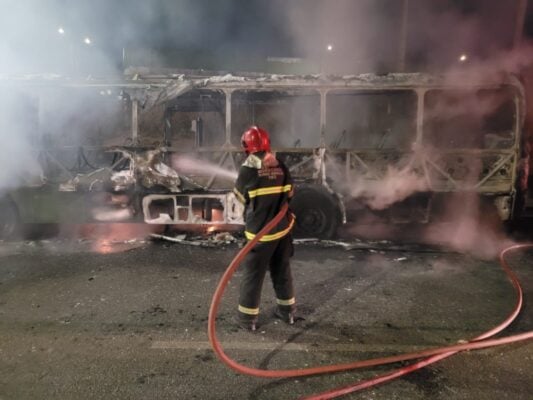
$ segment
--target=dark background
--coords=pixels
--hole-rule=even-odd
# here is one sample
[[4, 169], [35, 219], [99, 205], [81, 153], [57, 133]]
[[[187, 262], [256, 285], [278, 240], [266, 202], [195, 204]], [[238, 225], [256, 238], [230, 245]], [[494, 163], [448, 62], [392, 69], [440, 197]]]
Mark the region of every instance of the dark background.
[[[295, 68], [305, 72], [335, 72], [345, 73], [438, 70], [445, 69], [457, 63], [460, 56], [465, 53], [469, 60], [485, 60], [530, 40], [533, 35], [533, 6], [526, 0], [339, 0], [335, 1], [317, 0], [166, 0], [144, 1], [110, 0], [76, 1], [59, 0], [43, 1], [19, 1], [1, 0], [6, 11], [0, 17], [0, 73], [37, 73], [48, 72], [64, 74], [121, 72], [127, 66], [198, 68], [217, 70], [267, 70], [280, 58], [297, 58]], [[85, 36], [91, 39], [90, 46], [83, 42]], [[64, 34], [57, 33], [60, 26], [65, 30]], [[331, 51], [326, 50], [330, 43], [333, 47]]]

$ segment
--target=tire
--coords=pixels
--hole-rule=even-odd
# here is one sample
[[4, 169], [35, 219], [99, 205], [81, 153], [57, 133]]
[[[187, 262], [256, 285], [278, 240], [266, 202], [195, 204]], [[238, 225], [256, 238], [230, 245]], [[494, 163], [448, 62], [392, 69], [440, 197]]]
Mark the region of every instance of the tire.
[[309, 238], [330, 239], [334, 238], [341, 219], [341, 213], [336, 199], [324, 188], [320, 186], [305, 186], [300, 188], [296, 188], [295, 194], [290, 204], [292, 212], [295, 214], [296, 218], [295, 226], [293, 231], [295, 237], [304, 238]]
[[17, 239], [20, 233], [20, 229], [18, 211], [16, 207], [10, 199], [4, 197], [0, 199], [0, 240], [13, 239]]

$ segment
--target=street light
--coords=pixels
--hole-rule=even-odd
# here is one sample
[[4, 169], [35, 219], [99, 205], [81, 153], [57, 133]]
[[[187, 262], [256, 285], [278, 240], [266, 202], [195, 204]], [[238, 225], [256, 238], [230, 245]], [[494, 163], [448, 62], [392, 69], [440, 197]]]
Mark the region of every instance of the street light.
[[81, 58], [82, 57], [88, 57], [85, 53], [93, 51], [88, 49], [86, 50], [82, 50], [83, 45], [79, 45], [81, 40], [86, 46], [92, 47], [93, 43], [92, 39], [88, 36], [81, 36], [74, 31], [66, 31], [62, 26], [58, 26], [57, 31], [59, 35], [63, 37], [61, 40], [64, 44], [66, 46], [65, 51], [68, 51], [69, 59], [70, 57], [71, 71], [72, 73], [76, 73], [78, 70]]
[[329, 60], [332, 56], [328, 53], [332, 53], [334, 47], [332, 43], [328, 43], [325, 47], [325, 51], [321, 49], [319, 56], [319, 73], [321, 74], [325, 72], [326, 72], [328, 63], [329, 63], [328, 58]]
[[468, 57], [466, 54], [461, 54], [459, 58], [460, 63], [461, 62], [463, 62], [467, 61]]

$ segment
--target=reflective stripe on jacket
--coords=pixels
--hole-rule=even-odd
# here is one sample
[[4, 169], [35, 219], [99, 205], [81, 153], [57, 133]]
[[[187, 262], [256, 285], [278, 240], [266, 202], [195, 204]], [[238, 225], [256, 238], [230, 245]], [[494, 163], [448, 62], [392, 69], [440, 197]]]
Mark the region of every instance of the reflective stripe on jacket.
[[[289, 171], [283, 163], [270, 153], [257, 153], [249, 156], [241, 166], [234, 191], [239, 200], [245, 204], [245, 235], [248, 240], [253, 239], [259, 230], [275, 217], [283, 205], [292, 196], [293, 186]], [[289, 233], [293, 225], [293, 219], [288, 213], [270, 233], [261, 238], [261, 242], [277, 240]]]

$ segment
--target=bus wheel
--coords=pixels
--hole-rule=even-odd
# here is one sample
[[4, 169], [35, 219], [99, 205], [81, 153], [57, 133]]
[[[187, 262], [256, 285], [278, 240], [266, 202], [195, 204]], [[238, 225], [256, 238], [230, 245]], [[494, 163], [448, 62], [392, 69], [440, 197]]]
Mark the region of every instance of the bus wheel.
[[15, 205], [9, 199], [5, 198], [0, 198], [0, 239], [12, 239], [16, 238], [19, 232], [19, 224], [18, 211]]
[[336, 200], [325, 188], [318, 186], [307, 186], [296, 189], [294, 197], [291, 201], [290, 206], [296, 217], [296, 221], [294, 229], [294, 235], [301, 238], [305, 237], [309, 238], [330, 239], [334, 237], [340, 222], [340, 211]]

